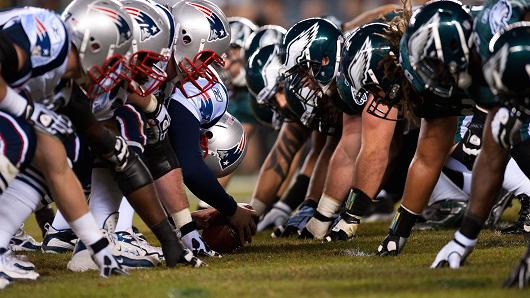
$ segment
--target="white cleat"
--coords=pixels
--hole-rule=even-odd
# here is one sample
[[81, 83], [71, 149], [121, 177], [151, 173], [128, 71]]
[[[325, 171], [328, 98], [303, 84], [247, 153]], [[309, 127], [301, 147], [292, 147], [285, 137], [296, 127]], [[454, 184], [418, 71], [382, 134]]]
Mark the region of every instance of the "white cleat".
[[25, 232], [22, 225], [17, 231], [13, 237], [11, 238], [9, 246], [12, 251], [40, 251], [42, 243], [38, 242], [30, 235]]
[[9, 250], [4, 249], [0, 249], [0, 277], [7, 278], [8, 280], [17, 279], [24, 279], [35, 280], [39, 277], [38, 273], [34, 271], [34, 265], [29, 262], [23, 261], [18, 258]]
[[10, 282], [7, 278], [3, 277], [0, 277], [0, 289], [3, 289], [10, 284]]

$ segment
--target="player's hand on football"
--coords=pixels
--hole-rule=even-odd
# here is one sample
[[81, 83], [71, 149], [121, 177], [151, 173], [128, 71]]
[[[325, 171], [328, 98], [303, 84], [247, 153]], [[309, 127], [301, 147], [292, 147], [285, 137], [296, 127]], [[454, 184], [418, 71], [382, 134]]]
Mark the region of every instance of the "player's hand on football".
[[504, 284], [504, 287], [514, 287], [523, 288], [528, 286], [530, 282], [530, 247], [520, 260]]
[[278, 201], [272, 208], [263, 218], [257, 225], [257, 231], [260, 232], [266, 229], [271, 228], [275, 228], [286, 223], [289, 218], [290, 208], [284, 202]]
[[192, 212], [191, 215], [193, 220], [196, 224], [198, 230], [202, 230], [212, 225], [216, 224], [213, 220], [222, 218], [222, 217], [218, 215], [221, 213], [214, 208], [205, 208], [207, 209], [203, 209]]
[[[126, 270], [123, 268], [112, 253], [112, 250], [108, 240], [105, 238], [103, 238], [90, 247], [92, 254], [91, 256], [93, 260], [98, 266], [100, 270], [100, 275], [106, 278], [112, 275], [122, 275], [127, 274]], [[103, 246], [103, 248], [100, 247]]]
[[248, 205], [238, 204], [235, 214], [229, 218], [229, 222], [231, 226], [235, 229], [238, 234], [241, 244], [243, 245], [248, 242], [249, 244], [252, 240], [252, 236], [255, 235], [257, 227], [256, 228], [256, 223], [258, 216], [255, 210], [248, 207]]
[[467, 257], [472, 251], [474, 247], [475, 241], [471, 242], [467, 241], [461, 233], [457, 231], [455, 234], [455, 238], [449, 242], [440, 250], [430, 268], [438, 268], [448, 266], [453, 269], [457, 269], [464, 265], [465, 261]]

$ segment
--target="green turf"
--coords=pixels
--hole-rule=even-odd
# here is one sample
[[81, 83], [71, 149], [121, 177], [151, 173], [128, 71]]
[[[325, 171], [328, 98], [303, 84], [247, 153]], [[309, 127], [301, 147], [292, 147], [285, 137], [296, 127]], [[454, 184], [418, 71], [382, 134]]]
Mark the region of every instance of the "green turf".
[[[414, 233], [401, 256], [381, 258], [372, 254], [386, 233], [388, 223], [364, 224], [353, 241], [345, 243], [324, 244], [312, 241], [288, 240], [271, 240], [266, 233], [259, 234], [251, 245], [232, 255], [224, 255], [222, 259], [207, 259], [209, 266], [203, 269], [184, 267], [173, 269], [160, 268], [150, 270], [132, 271], [130, 275], [105, 279], [99, 278], [96, 273], [70, 273], [65, 268], [70, 255], [53, 255], [37, 253], [27, 254], [35, 264], [41, 276], [36, 282], [14, 282], [0, 293], [1, 297], [203, 297], [394, 297], [530, 297], [530, 290], [501, 289], [501, 284], [523, 251], [525, 245], [522, 236], [506, 236], [490, 231], [483, 232], [477, 247], [468, 260], [467, 266], [460, 270], [441, 269], [431, 270], [429, 266], [438, 251], [452, 236], [452, 231], [426, 231]], [[27, 222], [27, 230], [34, 235], [39, 233], [33, 221]], [[249, 191], [236, 191], [240, 198], [248, 197]], [[152, 234], [147, 233], [148, 238], [153, 239]]]

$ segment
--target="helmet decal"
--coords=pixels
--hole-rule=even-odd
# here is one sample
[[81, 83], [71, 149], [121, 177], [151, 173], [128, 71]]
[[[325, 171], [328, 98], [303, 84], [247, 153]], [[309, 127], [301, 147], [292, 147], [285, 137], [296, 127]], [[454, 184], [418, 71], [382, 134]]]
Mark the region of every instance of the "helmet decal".
[[132, 35], [131, 29], [127, 23], [127, 21], [120, 15], [119, 15], [114, 11], [110, 9], [103, 7], [97, 6], [93, 9], [113, 19], [114, 24], [117, 26], [119, 34], [119, 38], [118, 45], [116, 46], [121, 46], [121, 45], [129, 40]]
[[348, 68], [348, 74], [350, 77], [354, 89], [359, 90], [367, 83], [368, 77], [369, 66], [372, 54], [372, 43], [370, 37], [367, 37], [364, 42], [361, 48], [355, 55], [351, 63]]
[[489, 15], [489, 20], [491, 33], [494, 34], [498, 32], [502, 28], [508, 25], [508, 21], [511, 17], [512, 13], [512, 8], [510, 2], [506, 0], [500, 0], [490, 9], [489, 13], [483, 15]]
[[133, 17], [138, 24], [140, 28], [141, 32], [141, 41], [143, 41], [157, 35], [161, 30], [156, 23], [150, 16], [143, 12], [138, 9], [130, 7], [126, 7], [127, 12]]
[[[410, 53], [410, 60], [412, 65], [416, 65], [419, 61], [425, 57], [430, 56], [427, 52], [431, 47], [434, 41], [436, 45], [436, 49], [438, 50], [441, 48], [437, 45], [441, 42], [437, 34], [440, 20], [440, 17], [438, 13], [436, 13], [426, 22], [420, 27], [410, 36], [408, 48], [413, 49], [423, 49], [423, 52], [418, 51], [414, 51]], [[443, 61], [443, 53], [437, 53], [438, 58]], [[432, 27], [431, 30], [426, 29], [426, 27]], [[434, 52], [429, 54], [434, 55]]]
[[[290, 42], [287, 46], [287, 55], [285, 65], [290, 68], [298, 64], [302, 59], [306, 51], [316, 38], [320, 24], [316, 23], [309, 28], [300, 34]], [[296, 57], [291, 54], [297, 55]]]
[[219, 157], [219, 164], [223, 170], [227, 167], [231, 165], [236, 161], [243, 155], [245, 146], [246, 140], [245, 134], [243, 133], [240, 140], [237, 145], [234, 146], [228, 149], [219, 149], [218, 148], [217, 153]]
[[211, 98], [209, 98], [201, 100], [201, 104], [200, 111], [201, 117], [204, 121], [209, 122], [211, 119], [213, 112], [213, 103]]
[[36, 47], [33, 54], [35, 55], [39, 55], [43, 57], [49, 57], [51, 53], [51, 44], [49, 35], [45, 27], [40, 20], [36, 17], [35, 16], [36, 28], [37, 36]]
[[275, 47], [273, 52], [268, 58], [263, 67], [261, 74], [263, 79], [264, 85], [264, 89], [273, 88], [277, 83], [279, 66], [281, 65], [280, 57], [278, 53], [278, 49], [279, 48]]
[[228, 32], [224, 26], [222, 21], [218, 15], [209, 8], [204, 6], [197, 3], [187, 2], [185, 3], [192, 6], [199, 11], [205, 15], [210, 25], [210, 33], [208, 41], [216, 40], [225, 38], [228, 36]]

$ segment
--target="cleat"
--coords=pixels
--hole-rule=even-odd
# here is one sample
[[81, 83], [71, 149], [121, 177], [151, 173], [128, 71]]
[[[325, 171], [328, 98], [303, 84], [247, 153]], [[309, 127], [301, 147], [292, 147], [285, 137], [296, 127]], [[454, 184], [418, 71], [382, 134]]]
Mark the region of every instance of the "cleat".
[[0, 289], [4, 289], [6, 286], [10, 284], [10, 280], [3, 276], [0, 276]]
[[77, 237], [71, 229], [57, 230], [50, 225], [46, 225], [47, 232], [46, 233], [41, 248], [43, 252], [48, 253], [64, 253], [68, 252], [73, 251], [75, 246], [77, 242]]
[[6, 279], [10, 281], [14, 279], [24, 279], [35, 280], [39, 277], [38, 273], [34, 271], [34, 265], [29, 262], [22, 261], [13, 254], [12, 251], [2, 248], [0, 251], [0, 279]]
[[520, 194], [517, 198], [519, 199], [521, 204], [521, 208], [519, 212], [519, 216], [516, 222], [512, 225], [501, 230], [501, 234], [526, 234], [530, 233], [530, 197], [525, 194]]
[[426, 208], [422, 213], [422, 217], [418, 220], [424, 222], [418, 222], [414, 227], [415, 230], [446, 229], [460, 227], [463, 218], [467, 207], [467, 202], [452, 200], [446, 200], [434, 203]]
[[10, 249], [13, 251], [40, 251], [42, 243], [38, 242], [31, 236], [25, 232], [22, 225], [11, 239], [9, 245]]
[[[144, 251], [146, 256], [154, 256], [160, 260], [163, 260], [163, 253], [161, 248], [151, 245], [141, 233], [135, 233], [132, 231], [121, 231], [116, 233], [117, 240], [121, 243], [125, 243], [132, 246]], [[158, 264], [156, 262], [155, 266]]]

